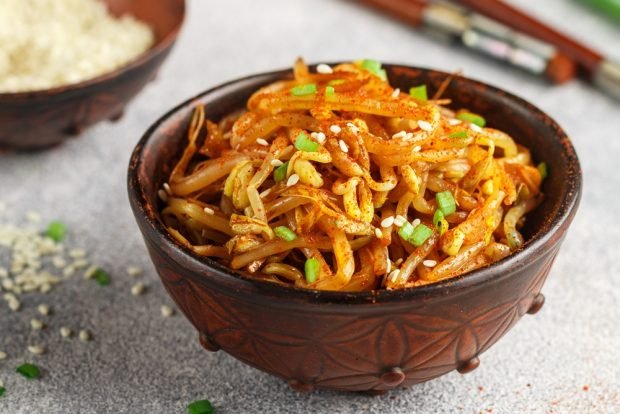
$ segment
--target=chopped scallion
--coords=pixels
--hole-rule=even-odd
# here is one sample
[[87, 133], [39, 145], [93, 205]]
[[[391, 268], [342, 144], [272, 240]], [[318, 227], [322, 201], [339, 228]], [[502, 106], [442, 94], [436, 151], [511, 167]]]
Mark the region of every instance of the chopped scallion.
[[295, 142], [295, 146], [298, 150], [306, 152], [315, 152], [318, 150], [319, 144], [309, 139], [309, 137], [304, 133], [300, 131]]
[[335, 93], [335, 88], [332, 86], [327, 86], [325, 90], [325, 95], [328, 96], [333, 96]]
[[306, 260], [304, 268], [305, 272], [305, 276], [307, 283], [312, 283], [316, 281], [320, 272], [320, 264], [317, 258], [311, 258]]
[[428, 100], [427, 89], [426, 85], [423, 85], [425, 84], [410, 88], [409, 93], [411, 97], [417, 100], [424, 101]]
[[41, 374], [39, 369], [36, 365], [28, 363], [24, 363], [16, 368], [16, 372], [20, 374], [26, 378], [27, 379], [34, 379], [39, 378]]
[[60, 242], [66, 234], [67, 228], [65, 224], [59, 221], [50, 222], [46, 231], [45, 235], [50, 238], [56, 242]]
[[456, 203], [454, 197], [450, 191], [445, 191], [436, 193], [436, 199], [439, 210], [440, 209], [444, 216], [447, 216], [454, 213], [456, 210]]
[[445, 217], [443, 213], [440, 209], [437, 209], [434, 214], [433, 219], [433, 223], [435, 227], [439, 230], [441, 223], [442, 219], [443, 221]]
[[410, 243], [417, 247], [421, 246], [428, 238], [432, 236], [433, 230], [424, 224], [420, 224], [415, 227], [412, 235], [408, 240]]
[[486, 119], [481, 116], [480, 115], [468, 112], [460, 112], [456, 114], [456, 118], [460, 120], [469, 122], [476, 125], [480, 127], [485, 127], [486, 123]]
[[6, 391], [4, 387], [0, 386], [0, 397], [1, 397], [5, 394], [5, 390]]
[[291, 241], [296, 239], [297, 238], [296, 233], [292, 231], [292, 230], [285, 226], [279, 226], [275, 228], [274, 229], [274, 233], [280, 238], [286, 241]]
[[209, 400], [198, 400], [192, 403], [187, 406], [187, 410], [188, 414], [213, 414], [213, 407]]
[[412, 235], [414, 231], [414, 228], [412, 224], [408, 222], [405, 222], [401, 227], [398, 232], [399, 235], [403, 240], [408, 241], [409, 239]]
[[377, 74], [382, 80], [387, 81], [387, 73], [385, 69], [380, 69]]
[[98, 284], [102, 286], [106, 286], [110, 284], [110, 280], [109, 275], [107, 272], [100, 268], [97, 268], [93, 274], [93, 278]]
[[378, 76], [381, 69], [382, 64], [379, 61], [370, 59], [366, 59], [361, 62], [361, 67], [366, 70]]
[[288, 166], [288, 161], [283, 164], [275, 169], [273, 175], [274, 181], [276, 182], [280, 182], [285, 180], [286, 178]]
[[292, 88], [290, 93], [294, 96], [302, 96], [311, 95], [317, 92], [317, 88], [316, 84], [306, 84], [302, 85], [298, 85]]
[[537, 168], [543, 180], [547, 178], [548, 176], [548, 167], [546, 163], [547, 162], [542, 162], [537, 165]]
[[460, 131], [448, 135], [448, 138], [459, 139], [463, 139], [468, 137], [468, 135], [466, 131]]

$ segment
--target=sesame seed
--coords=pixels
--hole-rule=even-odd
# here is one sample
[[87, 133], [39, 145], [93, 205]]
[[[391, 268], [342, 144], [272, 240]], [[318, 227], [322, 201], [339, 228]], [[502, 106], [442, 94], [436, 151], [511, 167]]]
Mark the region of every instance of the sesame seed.
[[85, 272], [84, 274], [84, 278], [87, 279], [92, 279], [94, 276], [98, 268], [99, 267], [95, 265], [91, 265]]
[[387, 228], [393, 225], [394, 223], [394, 216], [390, 216], [388, 217], [387, 217], [381, 221], [381, 227], [386, 228]]
[[320, 133], [317, 133], [315, 138], [319, 144], [323, 144], [324, 143], [326, 139], [326, 135], [322, 132], [318, 132]]
[[66, 267], [63, 270], [63, 275], [64, 277], [68, 277], [72, 276], [75, 272], [75, 268], [71, 265]]
[[289, 187], [294, 185], [298, 183], [300, 178], [297, 174], [292, 174], [288, 179], [286, 185], [287, 186]]
[[400, 270], [398, 269], [396, 269], [389, 273], [388, 277], [391, 282], [394, 283], [397, 279], [400, 273]]
[[418, 226], [421, 222], [422, 221], [418, 218], [416, 219], [411, 223], [414, 228]]
[[341, 128], [337, 125], [331, 125], [330, 127], [330, 131], [335, 134], [337, 135], [338, 134], [341, 132]]
[[31, 345], [27, 348], [29, 352], [36, 355], [40, 355], [44, 353], [45, 351], [44, 347], [40, 345]]
[[163, 317], [169, 317], [173, 315], [174, 313], [174, 309], [171, 307], [167, 305], [162, 305], [160, 310]]
[[52, 258], [52, 263], [54, 267], [59, 268], [63, 268], [66, 266], [66, 262], [64, 258], [60, 256], [56, 256]]
[[332, 74], [333, 72], [333, 70], [329, 65], [325, 64], [318, 64], [316, 70], [317, 68], [317, 72], [321, 74]]
[[49, 315], [50, 311], [50, 309], [48, 305], [42, 304], [40, 305], [38, 305], [37, 309], [40, 314], [43, 315]]
[[404, 260], [402, 259], [404, 258], [399, 258], [395, 263], [396, 266], [400, 266], [400, 264], [402, 264]]
[[428, 132], [428, 131], [432, 131], [432, 126], [429, 122], [421, 120], [418, 120], [417, 122], [420, 129], [421, 129]]
[[60, 330], [60, 334], [63, 338], [67, 338], [71, 336], [72, 336], [73, 333], [71, 329], [67, 327], [61, 327]]
[[210, 215], [214, 215], [215, 213], [215, 212], [212, 208], [208, 207], [204, 207], [203, 211], [208, 214]]
[[33, 223], [37, 223], [41, 221], [41, 217], [40, 214], [37, 213], [32, 211], [30, 211], [26, 213], [26, 216], [27, 220]]
[[391, 95], [392, 98], [398, 98], [400, 94], [400, 90], [401, 89], [398, 88], [394, 89], [394, 90]]
[[0, 360], [4, 360], [8, 357], [6, 353], [2, 351], [0, 351]]
[[281, 160], [277, 159], [275, 159], [270, 162], [270, 165], [274, 167], [278, 167], [284, 164]]
[[269, 142], [262, 138], [257, 138], [256, 141], [256, 143], [262, 146], [269, 146]]
[[80, 330], [78, 335], [80, 340], [84, 342], [87, 342], [92, 340], [92, 334], [87, 330]]
[[140, 282], [131, 287], [131, 294], [134, 296], [138, 296], [144, 293], [146, 286], [142, 283]]
[[422, 148], [422, 147], [418, 145], [419, 146], [415, 146], [412, 150], [414, 152], [420, 152]]
[[397, 227], [401, 227], [407, 222], [406, 218], [401, 215], [397, 215], [394, 219], [394, 223]]
[[9, 300], [8, 302], [9, 309], [15, 312], [19, 310], [21, 306], [21, 302], [19, 300], [15, 299], [16, 300]]
[[458, 119], [451, 119], [448, 121], [450, 125], [454, 125], [452, 126], [458, 125], [462, 123], [462, 121]]
[[159, 198], [164, 202], [167, 202], [168, 200], [168, 195], [164, 190], [160, 189], [157, 193]]
[[470, 129], [474, 131], [479, 133], [483, 132], [483, 129], [477, 125], [472, 123], [469, 126]]
[[391, 271], [392, 267], [391, 260], [389, 259], [389, 255], [386, 255], [386, 272], [388, 275]]
[[433, 260], [424, 260], [423, 263], [424, 266], [429, 267], [435, 267], [437, 265], [437, 261]]
[[30, 322], [31, 328], [34, 330], [42, 330], [44, 327], [44, 325], [42, 321], [33, 318]]
[[354, 124], [348, 121], [347, 126], [352, 133], [357, 134], [359, 132], [359, 128]]
[[345, 153], [348, 153], [349, 149], [347, 145], [343, 140], [339, 140], [339, 146], [341, 150]]
[[70, 265], [77, 270], [77, 269], [81, 269], [86, 267], [87, 265], [88, 267], [88, 261], [84, 259], [77, 259]]
[[375, 228], [375, 236], [380, 239], [383, 238], [383, 234], [380, 228]]
[[408, 133], [404, 130], [399, 131], [399, 132], [392, 135], [392, 139], [397, 139], [404, 138], [407, 134]]
[[131, 276], [135, 277], [140, 275], [142, 274], [142, 270], [140, 267], [136, 266], [128, 266], [126, 270], [128, 275]]
[[164, 183], [163, 184], [163, 188], [167, 194], [168, 195], [172, 195], [172, 192], [170, 187], [168, 183], [166, 182]]

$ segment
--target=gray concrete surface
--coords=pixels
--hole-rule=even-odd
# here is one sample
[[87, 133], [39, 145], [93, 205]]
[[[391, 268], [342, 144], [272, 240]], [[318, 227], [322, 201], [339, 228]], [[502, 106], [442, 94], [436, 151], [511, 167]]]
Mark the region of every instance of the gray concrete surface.
[[[70, 226], [68, 244], [88, 249], [93, 260], [111, 271], [113, 282], [106, 288], [77, 277], [44, 296], [27, 296], [22, 312], [12, 313], [0, 302], [0, 348], [10, 356], [0, 363], [0, 377], [8, 391], [0, 400], [1, 414], [48, 413], [181, 413], [193, 399], [210, 398], [219, 413], [598, 413], [620, 413], [620, 277], [619, 244], [620, 179], [618, 157], [620, 150], [620, 104], [577, 81], [558, 89], [453, 47], [445, 46], [345, 1], [327, 0], [199, 1], [190, 1], [188, 18], [178, 44], [157, 81], [146, 88], [118, 123], [102, 123], [66, 145], [38, 154], [0, 154], [0, 197], [8, 206], [3, 222], [20, 222], [28, 209], [41, 212], [44, 221], [60, 218]], [[251, 368], [222, 353], [209, 354], [201, 349], [192, 326], [179, 315], [165, 320], [159, 313], [160, 304], [169, 303], [150, 263], [127, 202], [124, 176], [130, 151], [143, 132], [160, 114], [184, 99], [218, 83], [255, 72], [289, 66], [299, 54], [314, 62], [366, 57], [451, 70], [462, 69], [466, 75], [499, 85], [534, 102], [555, 117], [572, 136], [585, 172], [585, 191], [580, 211], [544, 288], [547, 304], [536, 317], [526, 317], [492, 349], [482, 356], [481, 368], [465, 377], [454, 373], [407, 390], [373, 398], [361, 395], [321, 392], [301, 396], [291, 391], [283, 382]], [[514, 2], [619, 58], [620, 29], [587, 13], [571, 0], [520, 0]], [[143, 266], [148, 293], [136, 299], [128, 292], [134, 281], [125, 274], [126, 265]], [[28, 321], [35, 315], [35, 306], [44, 301], [55, 309], [44, 332], [31, 332]], [[59, 326], [89, 327], [96, 337], [92, 343], [60, 339]], [[41, 380], [27, 382], [14, 373], [15, 366], [25, 360], [34, 361], [45, 370]], [[29, 356], [25, 347], [32, 342], [43, 342], [49, 350], [44, 356]]]

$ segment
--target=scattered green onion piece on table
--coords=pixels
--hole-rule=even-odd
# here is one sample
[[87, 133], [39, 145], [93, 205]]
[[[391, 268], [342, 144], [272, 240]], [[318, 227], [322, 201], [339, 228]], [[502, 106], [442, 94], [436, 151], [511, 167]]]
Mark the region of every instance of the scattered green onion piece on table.
[[297, 137], [295, 144], [295, 148], [301, 151], [308, 152], [317, 152], [319, 145], [318, 143], [311, 140], [305, 133], [301, 132]]
[[410, 243], [417, 247], [421, 246], [428, 238], [432, 236], [433, 230], [424, 224], [420, 224], [415, 227], [412, 235], [408, 240]]
[[424, 101], [428, 100], [427, 88], [425, 84], [410, 88], [409, 93], [411, 97], [417, 100]]
[[409, 239], [412, 235], [414, 231], [414, 228], [412, 224], [408, 222], [405, 222], [401, 227], [398, 232], [399, 236], [404, 240], [409, 240]]
[[110, 284], [110, 280], [109, 275], [107, 272], [100, 268], [97, 268], [94, 273], [93, 277], [98, 284], [102, 286], [106, 286]]
[[296, 233], [287, 227], [285, 226], [279, 226], [275, 228], [274, 227], [274, 231], [275, 235], [282, 239], [286, 241], [292, 241], [296, 239], [297, 237]]
[[335, 88], [332, 86], [327, 86], [325, 90], [325, 95], [328, 96], [333, 96], [335, 93]]
[[440, 209], [437, 209], [434, 214], [433, 219], [433, 223], [435, 227], [439, 230], [440, 229], [441, 221], [444, 220], [445, 217], [443, 213]]
[[306, 84], [302, 85], [298, 85], [292, 88], [290, 93], [294, 96], [302, 96], [311, 95], [317, 92], [317, 88], [316, 84]]
[[304, 268], [305, 272], [305, 276], [307, 283], [312, 283], [316, 281], [318, 277], [320, 270], [320, 264], [317, 258], [311, 258], [306, 260]]
[[206, 400], [199, 400], [192, 403], [187, 406], [187, 414], [213, 414], [213, 407], [210, 401]]
[[4, 387], [0, 387], [0, 397], [2, 397], [5, 393], [6, 389]]
[[546, 179], [548, 176], [548, 167], [546, 163], [547, 162], [542, 162], [537, 165], [537, 168], [540, 174], [542, 179]]
[[56, 242], [60, 242], [65, 236], [67, 231], [67, 228], [65, 224], [59, 221], [50, 222], [46, 231], [45, 235], [50, 238]]
[[444, 216], [447, 216], [456, 212], [456, 203], [454, 197], [450, 191], [444, 191], [442, 192], [436, 193], [436, 199], [439, 210], [440, 209]]
[[469, 122], [476, 125], [480, 127], [485, 127], [486, 123], [486, 119], [481, 116], [477, 114], [466, 112], [459, 112], [461, 113], [457, 113], [456, 118], [460, 120]]
[[459, 139], [463, 139], [468, 137], [468, 135], [466, 131], [460, 131], [448, 135], [448, 138]]
[[273, 175], [274, 181], [276, 182], [280, 182], [285, 180], [286, 178], [288, 166], [289, 162], [288, 161], [283, 164], [275, 169]]
[[36, 365], [28, 363], [24, 363], [16, 368], [16, 372], [20, 374], [26, 378], [27, 379], [34, 379], [39, 378], [41, 374], [39, 369]]

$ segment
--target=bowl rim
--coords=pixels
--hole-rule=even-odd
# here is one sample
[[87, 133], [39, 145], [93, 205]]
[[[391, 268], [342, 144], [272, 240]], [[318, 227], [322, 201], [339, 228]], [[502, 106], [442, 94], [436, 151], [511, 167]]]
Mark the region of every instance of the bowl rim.
[[[0, 92], [0, 102], [17, 101], [33, 99], [44, 99], [50, 96], [59, 95], [84, 89], [97, 84], [101, 84], [112, 79], [117, 78], [151, 60], [172, 46], [176, 40], [183, 25], [186, 17], [186, 0], [174, 0], [179, 3], [181, 15], [180, 21], [173, 29], [160, 39], [156, 40], [152, 46], [124, 64], [112, 70], [77, 83], [62, 85], [51, 88], [36, 90], [17, 92]], [[147, 22], [140, 20], [141, 22], [149, 24]]]
[[[332, 291], [309, 289], [282, 285], [254, 279], [234, 271], [212, 259], [198, 255], [180, 244], [170, 236], [163, 225], [157, 218], [154, 209], [144, 207], [148, 204], [139, 174], [149, 140], [161, 127], [183, 110], [199, 101], [224, 89], [260, 78], [276, 80], [292, 73], [290, 68], [258, 73], [227, 81], [206, 90], [176, 105], [155, 121], [142, 136], [132, 152], [128, 168], [127, 182], [129, 199], [138, 223], [145, 222], [160, 243], [165, 243], [168, 252], [176, 251], [197, 268], [204, 267], [237, 288], [245, 288], [260, 295], [287, 296], [287, 300], [301, 300], [305, 302], [348, 304], [399, 302], [421, 297], [434, 297], [450, 295], [476, 287], [490, 280], [509, 276], [530, 265], [561, 241], [576, 213], [581, 198], [583, 181], [581, 166], [574, 146], [563, 129], [543, 111], [524, 99], [502, 89], [469, 77], [459, 76], [459, 80], [487, 89], [525, 108], [527, 112], [548, 118], [548, 128], [555, 130], [555, 139], [562, 142], [562, 155], [566, 156], [572, 167], [567, 173], [568, 178], [563, 185], [557, 214], [549, 220], [547, 231], [536, 233], [522, 248], [503, 259], [488, 266], [451, 278], [416, 287], [392, 290], [382, 289], [360, 292]], [[383, 63], [384, 68], [415, 70], [447, 76], [452, 74], [441, 70], [395, 63]], [[309, 64], [310, 69], [317, 64]]]

